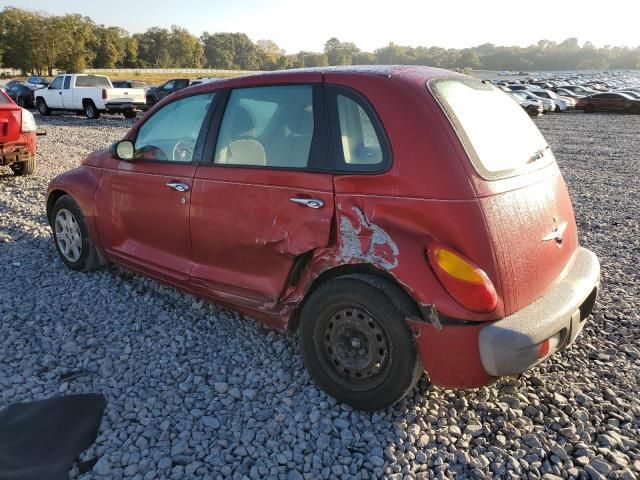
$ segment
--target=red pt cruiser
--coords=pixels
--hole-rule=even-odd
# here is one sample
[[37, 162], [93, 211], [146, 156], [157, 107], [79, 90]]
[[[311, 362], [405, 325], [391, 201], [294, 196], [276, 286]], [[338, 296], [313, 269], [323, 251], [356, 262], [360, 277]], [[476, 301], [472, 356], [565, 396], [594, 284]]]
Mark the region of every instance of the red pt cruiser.
[[0, 90], [0, 166], [9, 166], [16, 176], [32, 175], [36, 168], [36, 152], [37, 148], [36, 135], [36, 123], [32, 114], [27, 110], [17, 105], [13, 101], [4, 91]]
[[297, 331], [304, 362], [313, 379], [330, 395], [358, 409], [378, 409], [393, 404], [410, 391], [425, 370], [434, 385], [469, 388], [485, 385], [502, 376], [519, 374], [574, 342], [592, 309], [599, 284], [599, 262], [593, 253], [578, 246], [576, 225], [567, 189], [548, 144], [522, 108], [490, 84], [451, 72], [423, 67], [388, 66], [287, 71], [218, 81], [181, 90], [156, 105], [115, 145], [87, 156], [81, 167], [59, 176], [50, 183], [46, 207], [57, 249], [67, 267], [88, 271], [110, 261], [250, 315], [279, 330]]

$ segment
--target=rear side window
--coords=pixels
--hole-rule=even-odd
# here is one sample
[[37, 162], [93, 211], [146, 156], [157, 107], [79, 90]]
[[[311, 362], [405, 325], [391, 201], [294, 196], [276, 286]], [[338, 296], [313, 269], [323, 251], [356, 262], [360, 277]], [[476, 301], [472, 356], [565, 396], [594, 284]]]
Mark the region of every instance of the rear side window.
[[365, 98], [357, 92], [341, 87], [327, 86], [330, 120], [334, 147], [336, 155], [336, 169], [344, 171], [365, 172], [379, 172], [385, 169], [390, 163], [390, 148], [382, 125], [373, 108]]
[[308, 167], [314, 131], [313, 85], [283, 85], [235, 89], [231, 93], [223, 117], [214, 156], [214, 163], [219, 164], [290, 168], [304, 168]]
[[70, 84], [71, 76], [66, 76], [64, 80], [64, 89], [68, 89], [70, 88]]
[[444, 79], [430, 83], [431, 89], [448, 116], [458, 135], [461, 139], [476, 169], [484, 178], [496, 178], [516, 175], [528, 169], [545, 165], [555, 160], [545, 139], [525, 111], [505, 94], [489, 84], [470, 79]]
[[77, 76], [75, 84], [76, 87], [111, 87], [110, 83], [107, 77], [102, 76], [88, 75], [84, 75], [82, 76]]

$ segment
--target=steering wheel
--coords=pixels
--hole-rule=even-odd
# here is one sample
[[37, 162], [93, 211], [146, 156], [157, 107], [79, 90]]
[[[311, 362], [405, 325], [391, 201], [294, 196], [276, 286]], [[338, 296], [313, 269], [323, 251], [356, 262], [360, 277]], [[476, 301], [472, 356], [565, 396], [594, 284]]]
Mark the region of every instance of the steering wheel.
[[172, 153], [172, 160], [175, 161], [186, 162], [190, 162], [192, 159], [195, 147], [195, 140], [188, 138], [184, 138], [177, 141], [173, 148]]

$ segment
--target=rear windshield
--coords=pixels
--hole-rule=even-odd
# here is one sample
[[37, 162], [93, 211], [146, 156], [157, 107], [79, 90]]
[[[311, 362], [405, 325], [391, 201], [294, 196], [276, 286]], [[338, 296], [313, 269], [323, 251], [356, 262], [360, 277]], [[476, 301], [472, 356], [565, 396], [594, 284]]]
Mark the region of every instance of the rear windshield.
[[478, 172], [485, 178], [494, 178], [516, 175], [530, 169], [545, 165], [554, 160], [551, 152], [545, 139], [521, 106], [506, 94], [490, 84], [471, 79], [442, 79], [430, 84], [432, 91], [444, 109], [465, 146]]
[[85, 75], [76, 77], [75, 87], [111, 87], [110, 83], [108, 78], [103, 76]]

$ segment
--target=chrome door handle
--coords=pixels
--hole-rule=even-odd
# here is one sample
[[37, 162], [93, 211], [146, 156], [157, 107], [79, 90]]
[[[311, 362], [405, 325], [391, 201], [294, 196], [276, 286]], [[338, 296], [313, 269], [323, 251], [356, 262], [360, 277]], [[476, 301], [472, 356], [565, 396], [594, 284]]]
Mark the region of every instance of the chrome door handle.
[[166, 183], [166, 185], [174, 190], [181, 192], [187, 192], [190, 188], [191, 187], [187, 184], [179, 182], [168, 182], [170, 183]]
[[317, 209], [324, 207], [324, 201], [320, 199], [312, 198], [305, 198], [291, 197], [289, 200], [294, 203], [305, 206], [310, 208]]

